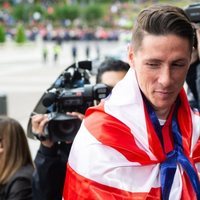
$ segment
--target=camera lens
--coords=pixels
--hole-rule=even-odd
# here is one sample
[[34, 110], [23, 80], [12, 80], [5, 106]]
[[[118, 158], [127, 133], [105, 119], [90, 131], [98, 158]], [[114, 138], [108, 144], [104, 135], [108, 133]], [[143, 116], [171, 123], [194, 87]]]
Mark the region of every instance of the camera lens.
[[62, 118], [57, 117], [49, 121], [48, 126], [47, 124], [47, 128], [49, 135], [50, 139], [54, 141], [64, 141], [71, 142], [73, 141], [75, 136], [79, 129], [81, 124], [81, 120], [77, 118], [70, 116], [66, 116], [65, 114], [65, 117], [61, 119]]

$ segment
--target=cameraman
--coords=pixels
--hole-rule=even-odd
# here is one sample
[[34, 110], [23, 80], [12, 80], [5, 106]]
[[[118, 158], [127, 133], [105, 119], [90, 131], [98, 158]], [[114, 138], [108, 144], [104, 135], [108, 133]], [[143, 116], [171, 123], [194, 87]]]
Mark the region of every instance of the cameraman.
[[[63, 143], [65, 142], [55, 143], [47, 138], [46, 140], [42, 141], [39, 149], [35, 159], [35, 165], [36, 169], [33, 174], [33, 199], [36, 200], [62, 200], [62, 191], [63, 189], [66, 165], [71, 147], [71, 143]], [[48, 115], [38, 114], [32, 117], [32, 130], [39, 135], [43, 134], [44, 125], [48, 122]], [[80, 113], [76, 115], [81, 119], [85, 116]]]
[[[65, 177], [66, 165], [71, 147], [72, 143], [60, 142], [55, 143], [47, 138], [46, 140], [42, 141], [39, 149], [35, 159], [35, 165], [36, 169], [33, 175], [33, 200], [62, 200], [62, 195]], [[103, 83], [107, 85], [111, 90], [114, 86], [114, 85], [124, 77], [129, 68], [128, 64], [120, 60], [107, 59], [101, 64], [98, 70], [97, 77], [97, 83]], [[49, 119], [47, 114], [37, 114], [32, 117], [32, 131], [40, 136], [44, 134], [44, 127], [46, 123], [47, 123]], [[81, 121], [84, 117], [84, 115], [77, 112], [67, 113], [67, 114], [78, 117]]]
[[200, 42], [200, 28], [198, 24], [194, 23], [195, 35], [196, 43], [194, 48], [193, 49], [191, 62], [190, 67], [187, 74], [186, 81], [187, 84], [189, 88], [188, 95], [190, 97], [189, 99], [190, 107], [200, 109], [200, 85], [199, 87], [200, 81]]

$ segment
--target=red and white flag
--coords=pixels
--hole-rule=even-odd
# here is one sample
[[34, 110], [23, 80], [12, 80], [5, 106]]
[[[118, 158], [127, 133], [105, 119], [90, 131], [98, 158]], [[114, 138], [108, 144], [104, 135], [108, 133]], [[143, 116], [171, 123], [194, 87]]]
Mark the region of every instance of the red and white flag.
[[[136, 79], [134, 70], [130, 69], [123, 80], [118, 83], [113, 90], [111, 95], [103, 102], [99, 106], [88, 109], [86, 116], [74, 141], [71, 150], [67, 167], [67, 173], [63, 195], [65, 200], [105, 200], [110, 199], [123, 200], [134, 199], [138, 200], [149, 199], [161, 199], [160, 164], [166, 160], [166, 155], [163, 150], [161, 143], [154, 129], [143, 101]], [[198, 140], [200, 133], [200, 117], [192, 112], [189, 106], [186, 95], [183, 88], [180, 93], [181, 105], [178, 111], [178, 122], [181, 129], [184, 153], [198, 172], [198, 163], [200, 160], [200, 143]], [[169, 199], [173, 200], [184, 199], [196, 199], [195, 194], [186, 174], [179, 163], [173, 181], [172, 187], [170, 192]], [[174, 149], [170, 138], [171, 130], [170, 118], [163, 127], [164, 137], [164, 145], [166, 153]]]

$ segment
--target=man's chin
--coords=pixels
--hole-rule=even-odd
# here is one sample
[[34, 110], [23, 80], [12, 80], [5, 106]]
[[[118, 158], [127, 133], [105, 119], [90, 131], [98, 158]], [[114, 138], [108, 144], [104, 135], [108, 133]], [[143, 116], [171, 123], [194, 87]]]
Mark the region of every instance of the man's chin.
[[162, 110], [165, 111], [166, 110], [170, 110], [170, 109], [173, 104], [168, 102], [162, 102], [164, 101], [160, 102], [156, 102], [153, 107], [154, 107], [155, 111], [161, 110], [160, 111]]

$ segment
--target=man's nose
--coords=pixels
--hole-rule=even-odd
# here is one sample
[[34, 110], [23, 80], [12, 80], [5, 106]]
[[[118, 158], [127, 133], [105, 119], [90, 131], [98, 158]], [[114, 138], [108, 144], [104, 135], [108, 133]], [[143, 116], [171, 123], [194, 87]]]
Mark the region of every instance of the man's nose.
[[172, 81], [171, 77], [171, 73], [170, 68], [169, 66], [163, 66], [160, 71], [158, 81], [159, 83], [166, 87], [170, 85], [171, 83], [171, 79]]

